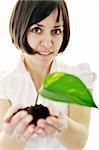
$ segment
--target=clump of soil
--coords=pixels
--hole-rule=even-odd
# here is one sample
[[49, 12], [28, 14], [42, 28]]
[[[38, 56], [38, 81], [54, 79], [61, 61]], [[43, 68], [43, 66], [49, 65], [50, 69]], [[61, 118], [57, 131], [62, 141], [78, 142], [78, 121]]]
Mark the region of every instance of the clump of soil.
[[30, 123], [30, 124], [34, 123], [33, 124], [37, 125], [38, 118], [39, 120], [41, 118], [46, 119], [49, 115], [50, 117], [50, 113], [48, 109], [48, 108], [40, 104], [38, 105], [32, 106], [23, 108], [23, 109], [18, 110], [18, 111], [23, 110], [27, 111], [29, 115], [30, 113], [33, 117], [33, 119]]

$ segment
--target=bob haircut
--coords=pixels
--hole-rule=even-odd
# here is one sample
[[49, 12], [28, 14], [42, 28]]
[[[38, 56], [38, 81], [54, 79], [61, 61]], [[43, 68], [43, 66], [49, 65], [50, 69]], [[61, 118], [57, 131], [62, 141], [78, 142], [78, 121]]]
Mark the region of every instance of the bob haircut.
[[10, 19], [9, 25], [9, 29], [12, 41], [18, 49], [20, 49], [25, 52], [29, 54], [33, 54], [35, 53], [29, 45], [27, 41], [27, 30], [28, 30], [30, 26], [39, 22], [48, 16], [52, 11], [56, 9], [58, 10], [58, 14], [56, 22], [60, 21], [59, 20], [60, 15], [60, 11], [62, 12], [63, 22], [64, 33], [63, 37], [63, 41], [58, 53], [60, 53], [64, 51], [68, 44], [70, 36], [70, 30], [69, 19], [68, 12], [66, 4], [64, 0], [18, 0], [12, 12]]

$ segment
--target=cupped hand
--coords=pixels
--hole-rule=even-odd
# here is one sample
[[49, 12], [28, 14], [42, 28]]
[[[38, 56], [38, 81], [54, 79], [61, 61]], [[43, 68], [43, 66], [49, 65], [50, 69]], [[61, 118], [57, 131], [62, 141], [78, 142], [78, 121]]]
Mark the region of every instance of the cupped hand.
[[[26, 111], [22, 110], [18, 112], [17, 111], [23, 107], [20, 105], [14, 105], [8, 110], [4, 118], [3, 129], [4, 133], [8, 134], [15, 139], [20, 140], [24, 142], [26, 142], [30, 139], [38, 137], [52, 137], [56, 136], [62, 132], [63, 130], [68, 128], [68, 122], [65, 116], [66, 115], [62, 115], [56, 116], [52, 115], [48, 117], [45, 119], [39, 119], [36, 127], [34, 124], [30, 124], [33, 118], [32, 115], [28, 114]], [[14, 115], [12, 114], [17, 113]]]
[[[15, 105], [11, 107], [10, 107], [6, 114], [4, 118], [3, 128], [3, 132], [6, 134], [12, 135], [10, 136], [12, 137], [19, 140], [26, 141], [30, 139], [33, 134], [35, 130], [35, 125], [31, 124], [29, 124], [32, 120], [33, 119], [32, 115], [28, 114], [27, 112], [23, 110], [18, 112], [17, 111], [23, 107], [20, 105]], [[17, 113], [14, 115], [12, 114]]]
[[[63, 132], [65, 128], [65, 131], [68, 127], [68, 122], [65, 116], [63, 115], [62, 115], [58, 117], [54, 116], [50, 116], [45, 119], [39, 119], [37, 123], [37, 127], [35, 129], [36, 134], [42, 137], [54, 137], [58, 135]], [[33, 134], [32, 138], [34, 136]]]

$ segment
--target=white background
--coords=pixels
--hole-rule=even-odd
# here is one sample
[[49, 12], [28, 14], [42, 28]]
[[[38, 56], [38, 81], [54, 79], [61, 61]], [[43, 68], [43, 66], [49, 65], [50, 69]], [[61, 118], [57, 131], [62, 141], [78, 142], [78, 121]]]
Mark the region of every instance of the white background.
[[[80, 63], [85, 62], [89, 63], [91, 67], [91, 70], [95, 72], [96, 73], [98, 78], [97, 79], [94, 84], [94, 89], [93, 94], [95, 102], [99, 107], [99, 99], [98, 101], [99, 95], [99, 91], [98, 93], [99, 85], [98, 86], [99, 78], [99, 66], [98, 68], [99, 60], [99, 53], [98, 51], [99, 47], [98, 43], [99, 35], [99, 14], [98, 10], [99, 6], [98, 0], [66, 0], [68, 5], [69, 12], [71, 25], [71, 38], [67, 50], [61, 58], [63, 61], [70, 65], [75, 65]], [[1, 0], [0, 5], [0, 70], [4, 70], [10, 67], [15, 63], [19, 56], [18, 52], [14, 46], [11, 43], [9, 32], [9, 24], [8, 26], [9, 21], [9, 17], [11, 13], [13, 6], [16, 1], [17, 0]], [[92, 113], [90, 127], [89, 134], [89, 138], [86, 145], [84, 150], [99, 150], [99, 110], [92, 108]]]

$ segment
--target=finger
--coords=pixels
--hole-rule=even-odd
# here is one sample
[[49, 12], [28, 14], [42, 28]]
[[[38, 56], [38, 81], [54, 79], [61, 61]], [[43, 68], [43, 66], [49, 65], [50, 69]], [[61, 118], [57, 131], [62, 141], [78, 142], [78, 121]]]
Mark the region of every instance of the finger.
[[19, 124], [17, 125], [12, 134], [14, 138], [15, 136], [16, 140], [18, 138], [22, 136], [22, 135], [25, 131], [30, 122], [31, 122], [33, 118], [29, 113], [27, 116], [23, 118]]
[[10, 122], [11, 123], [4, 122], [3, 128], [4, 130], [7, 134], [11, 134], [17, 125], [18, 123], [19, 125], [19, 123], [27, 114], [27, 112], [23, 110], [24, 111], [21, 111], [15, 114], [12, 118]]
[[43, 128], [45, 127], [46, 123], [47, 123], [45, 119], [39, 119], [37, 122], [37, 126]]
[[52, 117], [47, 117], [47, 119], [46, 119], [49, 125], [50, 124], [51, 125], [59, 131], [57, 132], [60, 132], [67, 127], [67, 120], [63, 118], [59, 117], [59, 118], [54, 117], [50, 116]]
[[48, 136], [48, 133], [44, 130], [46, 129], [40, 128], [35, 131], [40, 137], [44, 137]]
[[26, 115], [28, 115], [27, 111], [22, 110], [22, 111], [17, 112], [12, 118], [11, 120], [11, 124], [14, 126], [20, 122]]
[[61, 128], [60, 130], [61, 126], [60, 127], [59, 123], [56, 119], [55, 117], [49, 117], [46, 119], [48, 124], [54, 128], [59, 132], [61, 132]]
[[21, 104], [18, 104], [14, 105], [8, 109], [7, 113], [5, 115], [3, 120], [6, 122], [9, 122], [9, 120], [12, 116], [13, 114], [17, 112], [21, 107], [22, 109], [22, 105]]
[[35, 131], [39, 136], [44, 137], [48, 135], [44, 128], [46, 124], [46, 120], [44, 119], [39, 119], [37, 122], [37, 126], [35, 130]]
[[53, 127], [55, 126], [50, 125], [46, 125], [45, 128], [44, 128], [47, 133], [47, 135], [54, 136], [58, 134], [59, 133], [57, 129], [55, 128]]
[[24, 133], [20, 138], [20, 140], [25, 141], [23, 142], [28, 141], [32, 136], [34, 132], [35, 134], [35, 126], [33, 124], [29, 126], [28, 127], [27, 129]]
[[61, 112], [57, 109], [56, 108], [52, 103], [49, 103], [47, 106], [49, 110], [51, 115], [58, 117], [62, 112]]
[[[52, 125], [49, 125], [46, 121], [46, 120], [43, 119], [40, 119], [38, 120], [37, 125], [38, 126], [38, 129], [40, 128], [40, 129], [43, 129], [44, 132], [44, 136], [49, 136], [49, 135], [52, 136], [52, 135], [54, 136], [55, 135], [58, 133], [57, 129], [52, 126]], [[41, 133], [42, 134], [41, 130], [40, 131], [39, 130], [37, 130], [37, 133], [40, 135], [39, 133]], [[38, 131], [39, 131], [39, 132]]]
[[39, 137], [39, 135], [38, 134], [34, 132], [32, 136], [31, 135], [31, 139], [34, 139]]

